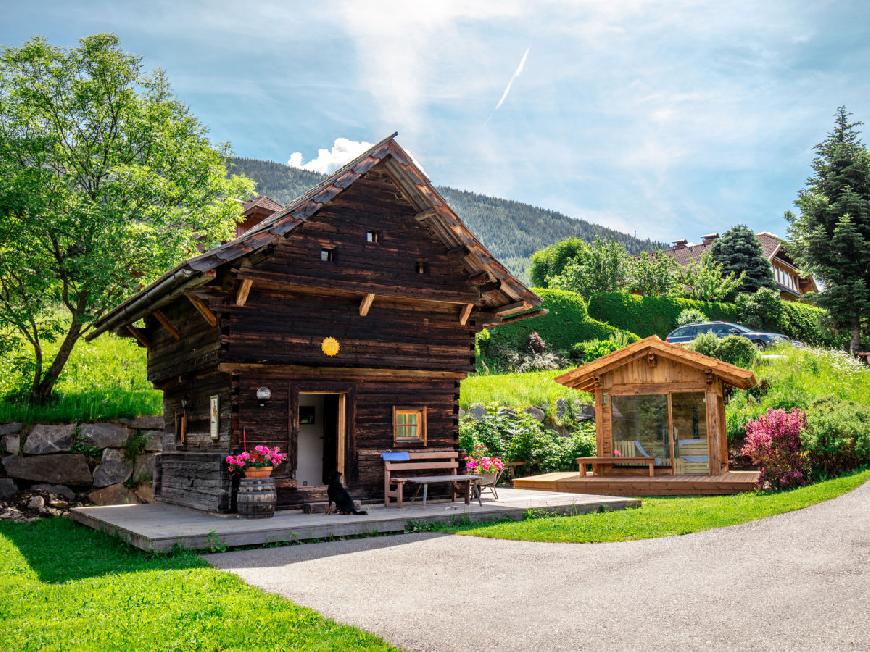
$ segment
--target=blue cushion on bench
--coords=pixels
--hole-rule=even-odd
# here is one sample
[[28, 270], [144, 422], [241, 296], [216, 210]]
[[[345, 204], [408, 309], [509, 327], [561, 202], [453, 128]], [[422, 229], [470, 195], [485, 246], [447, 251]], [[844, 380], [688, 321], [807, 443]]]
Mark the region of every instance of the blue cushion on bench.
[[410, 460], [410, 454], [406, 451], [400, 451], [398, 452], [385, 452], [381, 454], [381, 458], [385, 461], [406, 461]]

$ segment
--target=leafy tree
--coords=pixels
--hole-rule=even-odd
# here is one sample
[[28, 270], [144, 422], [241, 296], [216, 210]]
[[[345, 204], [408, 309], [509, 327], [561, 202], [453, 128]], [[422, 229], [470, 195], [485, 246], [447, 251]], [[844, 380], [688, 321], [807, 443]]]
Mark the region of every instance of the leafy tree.
[[676, 322], [677, 326], [681, 326], [689, 324], [705, 322], [709, 319], [702, 311], [695, 308], [686, 308], [681, 311], [677, 317]]
[[675, 286], [678, 265], [674, 259], [659, 252], [648, 253], [644, 252], [630, 261], [628, 273], [628, 290], [646, 296], [663, 296], [672, 294]]
[[743, 275], [742, 281], [739, 288], [740, 292], [753, 292], [761, 287], [776, 288], [771, 264], [764, 255], [761, 245], [752, 230], [742, 224], [730, 229], [714, 242], [710, 248], [710, 253], [714, 261], [721, 265], [723, 274]]
[[631, 259], [622, 246], [615, 242], [597, 240], [588, 247], [588, 251], [569, 260], [560, 274], [549, 278], [549, 287], [576, 292], [586, 298], [596, 293], [618, 291], [626, 286]]
[[694, 261], [684, 266], [679, 266], [674, 273], [674, 287], [671, 295], [705, 301], [729, 301], [733, 299], [745, 276], [745, 272], [737, 273], [725, 273], [721, 264], [717, 263], [708, 252], [703, 255], [699, 261]]
[[846, 108], [842, 106], [837, 109], [834, 128], [823, 141], [816, 146], [816, 156], [812, 164], [813, 173], [796, 202], [801, 214], [785, 213], [790, 225], [790, 247], [802, 267], [822, 280], [824, 288], [818, 295], [818, 302], [829, 310], [836, 324], [851, 333], [850, 349], [853, 353], [860, 349], [862, 328], [866, 328], [870, 315], [870, 154], [861, 141], [858, 129], [862, 123], [852, 121]]
[[589, 243], [577, 237], [570, 237], [537, 251], [532, 254], [528, 272], [533, 287], [545, 288], [549, 287], [550, 279], [561, 274], [569, 262], [578, 257], [584, 257], [589, 255]]
[[[99, 34], [82, 39], [78, 48], [60, 49], [37, 37], [18, 48], [6, 48], [0, 55], [0, 225], [0, 328], [16, 330], [32, 349], [30, 400], [47, 400], [77, 341], [88, 332], [95, 318], [176, 263], [231, 237], [235, 223], [241, 216], [239, 200], [250, 196], [254, 184], [244, 177], [227, 177], [225, 165], [226, 149], [216, 150], [209, 144], [204, 127], [173, 97], [163, 72], [144, 74], [142, 60], [123, 51], [115, 35]], [[45, 345], [60, 338], [58, 351], [50, 360]]]

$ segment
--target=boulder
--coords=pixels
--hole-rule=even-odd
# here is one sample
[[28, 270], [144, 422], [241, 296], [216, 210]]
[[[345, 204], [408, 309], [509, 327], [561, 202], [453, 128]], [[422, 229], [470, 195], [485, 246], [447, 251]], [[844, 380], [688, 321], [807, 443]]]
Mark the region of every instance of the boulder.
[[0, 424], [0, 437], [8, 435], [13, 435], [18, 434], [22, 431], [23, 424], [15, 422], [10, 423], [6, 423]]
[[582, 421], [587, 421], [595, 419], [595, 410], [593, 405], [588, 403], [580, 404], [578, 419]]
[[20, 443], [21, 435], [17, 434], [9, 434], [2, 437], [3, 448], [7, 454], [12, 454], [17, 455], [20, 451]]
[[31, 491], [46, 493], [60, 496], [69, 501], [74, 500], [76, 496], [75, 492], [70, 488], [64, 485], [54, 484], [39, 483], [33, 485], [30, 487]]
[[135, 493], [122, 484], [113, 484], [97, 490], [90, 492], [89, 499], [93, 504], [103, 506], [107, 505], [128, 504], [136, 504], [140, 502]]
[[106, 448], [103, 452], [100, 464], [95, 468], [93, 476], [93, 486], [98, 488], [125, 482], [132, 474], [133, 466], [131, 462], [125, 458], [123, 451], [118, 449]]
[[39, 455], [65, 452], [71, 450], [74, 440], [75, 428], [74, 424], [45, 425], [39, 424], [34, 426], [24, 442], [23, 453], [31, 455]]
[[0, 478], [0, 500], [4, 500], [16, 494], [18, 490], [16, 483], [10, 478]]
[[88, 424], [80, 424], [79, 431], [80, 436], [87, 438], [88, 442], [97, 448], [103, 449], [108, 448], [121, 448], [125, 446], [129, 437], [129, 430], [126, 426], [110, 423], [92, 423]]
[[480, 404], [475, 404], [470, 406], [468, 413], [473, 420], [481, 420], [486, 416], [487, 412], [485, 408]]
[[8, 476], [31, 481], [78, 486], [91, 484], [93, 479], [85, 456], [81, 454], [49, 454], [29, 457], [24, 457], [13, 455], [4, 457], [2, 462]]
[[156, 453], [143, 453], [138, 456], [134, 464], [132, 476], [136, 481], [150, 481], [154, 478]]
[[524, 411], [538, 421], [542, 423], [545, 419], [546, 415], [545, 411], [537, 407], [531, 406], [527, 408]]
[[569, 403], [567, 399], [561, 398], [556, 400], [555, 407], [556, 418], [560, 423], [564, 419], [566, 415], [569, 408]]
[[153, 487], [152, 483], [141, 483], [133, 490], [138, 499], [143, 503], [148, 503], [150, 504], [155, 502]]
[[146, 438], [145, 450], [151, 452], [159, 452], [163, 450], [163, 442], [164, 432], [161, 430], [150, 430], [142, 433]]
[[137, 418], [121, 420], [133, 429], [146, 430], [163, 430], [165, 426], [164, 418], [161, 414], [156, 416], [138, 416]]
[[31, 510], [37, 511], [45, 507], [45, 501], [43, 497], [38, 495], [34, 495], [29, 498], [27, 504], [27, 508]]

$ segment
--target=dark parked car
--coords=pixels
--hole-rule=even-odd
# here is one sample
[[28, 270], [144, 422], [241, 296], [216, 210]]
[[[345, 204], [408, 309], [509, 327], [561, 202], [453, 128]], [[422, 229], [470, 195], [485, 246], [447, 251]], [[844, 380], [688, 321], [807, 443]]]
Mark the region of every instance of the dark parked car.
[[685, 325], [680, 327], [670, 333], [666, 339], [669, 343], [678, 344], [687, 344], [700, 334], [710, 332], [721, 338], [730, 335], [736, 335], [745, 337], [761, 348], [780, 342], [789, 340], [784, 334], [755, 331], [742, 325], [718, 321], [712, 321]]

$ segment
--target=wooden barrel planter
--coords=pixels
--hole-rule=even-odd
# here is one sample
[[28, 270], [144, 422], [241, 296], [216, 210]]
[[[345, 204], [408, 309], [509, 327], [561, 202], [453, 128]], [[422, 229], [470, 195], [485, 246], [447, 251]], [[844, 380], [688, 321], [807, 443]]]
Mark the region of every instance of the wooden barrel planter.
[[274, 479], [270, 478], [240, 478], [237, 496], [237, 513], [244, 518], [268, 518], [274, 516], [277, 495]]

